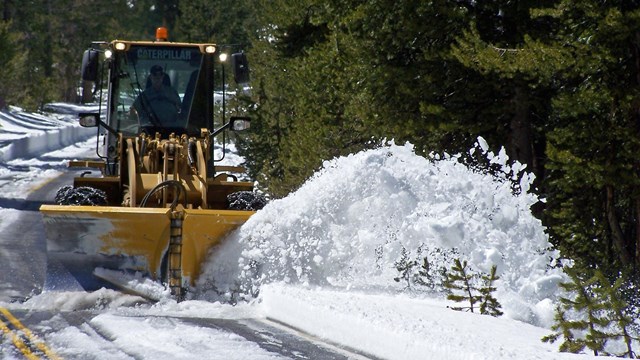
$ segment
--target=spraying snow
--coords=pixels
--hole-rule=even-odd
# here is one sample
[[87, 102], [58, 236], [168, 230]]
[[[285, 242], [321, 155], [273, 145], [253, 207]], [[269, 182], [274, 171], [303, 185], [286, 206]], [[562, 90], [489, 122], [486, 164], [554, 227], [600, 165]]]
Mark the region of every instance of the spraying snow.
[[[422, 288], [407, 281], [393, 281], [399, 274], [394, 264], [405, 258], [421, 262], [426, 256], [432, 269], [450, 268], [455, 257], [466, 260], [478, 271], [487, 272], [496, 264], [500, 278], [496, 296], [502, 305], [506, 316], [534, 324], [548, 326], [553, 317], [551, 304], [559, 281], [563, 279], [562, 271], [549, 268], [550, 262], [559, 255], [551, 250], [541, 222], [531, 214], [530, 207], [537, 201], [536, 197], [524, 191], [514, 196], [508, 177], [521, 170], [522, 166], [506, 167], [506, 154], [487, 154], [492, 162], [505, 165], [505, 175], [503, 179], [473, 171], [451, 156], [435, 161], [416, 155], [412, 145], [390, 145], [325, 162], [324, 167], [297, 191], [284, 199], [274, 201], [257, 213], [219, 249], [214, 252], [198, 285], [199, 297], [206, 299], [250, 298], [258, 293], [263, 284], [278, 282], [303, 285], [309, 287], [322, 286], [369, 291], [399, 292], [408, 288], [415, 294], [439, 289], [438, 285]], [[532, 178], [525, 176], [521, 186], [526, 190]], [[487, 147], [485, 142], [479, 138], [479, 148]]]

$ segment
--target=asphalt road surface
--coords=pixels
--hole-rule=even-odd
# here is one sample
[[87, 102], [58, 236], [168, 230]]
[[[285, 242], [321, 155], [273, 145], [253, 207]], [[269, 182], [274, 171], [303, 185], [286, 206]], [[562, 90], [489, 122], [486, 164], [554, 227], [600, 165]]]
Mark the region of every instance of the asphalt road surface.
[[[114, 336], [111, 329], [102, 328], [99, 320], [100, 316], [125, 317], [121, 315], [106, 315], [98, 311], [50, 312], [46, 311], [8, 310], [0, 307], [0, 328], [10, 328], [2, 339], [2, 353], [16, 359], [62, 359], [66, 357], [76, 359], [104, 359], [106, 352], [113, 359], [140, 359], [140, 353], [147, 352], [153, 355], [154, 334], [148, 332], [143, 336], [132, 336], [126, 339]], [[226, 319], [166, 317], [153, 316], [144, 321], [155, 321], [169, 327], [180, 327], [185, 333], [192, 334], [196, 331], [203, 332], [207, 329], [230, 335], [222, 336], [222, 340], [212, 340], [210, 353], [177, 353], [174, 358], [213, 359], [252, 359], [255, 355], [255, 348], [248, 348], [240, 342], [236, 348], [229, 344], [229, 336], [238, 336], [268, 352], [270, 357], [289, 359], [362, 359], [366, 357], [326, 344], [280, 325], [265, 320], [253, 319], [232, 320]], [[84, 348], [65, 349], [63, 356], [46, 341], [55, 333], [63, 332], [78, 334], [73, 336], [82, 337], [82, 342], [86, 344]], [[166, 330], [158, 329], [160, 333]], [[184, 339], [187, 344], [189, 339]]]
[[0, 198], [0, 208], [16, 210], [18, 219], [0, 219], [3, 229], [0, 235], [0, 301], [12, 301], [21, 300], [40, 293], [44, 285], [46, 269], [46, 246], [42, 217], [38, 210], [42, 203], [52, 203], [57, 189], [63, 185], [71, 184], [74, 173], [69, 172], [49, 181], [29, 194], [26, 199], [14, 199]]

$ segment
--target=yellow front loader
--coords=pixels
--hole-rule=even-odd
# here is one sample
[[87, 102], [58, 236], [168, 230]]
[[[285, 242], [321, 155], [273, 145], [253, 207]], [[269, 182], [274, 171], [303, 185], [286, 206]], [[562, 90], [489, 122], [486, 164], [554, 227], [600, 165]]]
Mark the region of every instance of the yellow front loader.
[[[236, 116], [225, 119], [225, 88], [224, 71], [226, 55], [213, 44], [174, 43], [160, 38], [155, 41], [116, 41], [95, 43], [84, 53], [82, 71], [85, 86], [94, 82], [100, 94], [100, 104], [106, 104], [99, 112], [80, 114], [80, 125], [97, 127], [97, 152], [100, 161], [71, 161], [70, 166], [95, 169], [75, 178], [73, 186], [62, 187], [56, 197], [56, 205], [44, 205], [39, 209], [43, 215], [47, 239], [48, 271], [69, 274], [87, 291], [110, 285], [101, 274], [104, 269], [138, 274], [168, 285], [175, 296], [181, 298], [198, 277], [210, 250], [230, 232], [245, 222], [265, 201], [253, 191], [253, 182], [236, 180], [240, 167], [218, 165], [225, 155], [224, 133], [248, 129], [249, 118]], [[248, 80], [248, 66], [244, 53], [232, 54], [230, 67], [238, 84], [246, 84]], [[215, 137], [223, 137], [221, 152], [214, 153]]]

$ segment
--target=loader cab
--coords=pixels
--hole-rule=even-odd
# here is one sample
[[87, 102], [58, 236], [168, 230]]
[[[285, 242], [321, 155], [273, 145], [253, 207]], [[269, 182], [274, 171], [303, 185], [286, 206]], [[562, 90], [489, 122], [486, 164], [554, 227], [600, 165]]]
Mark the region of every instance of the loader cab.
[[[202, 128], [212, 129], [213, 109], [213, 62], [215, 49], [213, 45], [196, 45], [168, 43], [133, 43], [115, 42], [109, 72], [109, 91], [107, 123], [118, 132], [126, 136], [138, 135], [142, 132], [152, 135], [159, 132], [164, 138], [171, 133], [178, 135], [198, 136]], [[153, 81], [157, 76], [161, 77], [161, 91], [155, 91]]]
[[[225, 110], [224, 90], [221, 102], [219, 92], [214, 91], [214, 86], [224, 89], [224, 69], [219, 59], [222, 52], [213, 44], [180, 43], [161, 41], [116, 41], [93, 43], [92, 48], [84, 53], [82, 67], [82, 77], [85, 82], [95, 82], [100, 92], [101, 111], [92, 115], [100, 125], [98, 151], [98, 156], [106, 160], [107, 174], [116, 175], [119, 152], [119, 136], [133, 137], [143, 133], [153, 137], [159, 134], [163, 139], [173, 134], [177, 136], [200, 137], [203, 129], [214, 132], [214, 115], [221, 119], [215, 119], [215, 127], [228, 123], [224, 116]], [[244, 52], [231, 55], [231, 64], [235, 81], [241, 85], [249, 82], [248, 66]], [[162, 68], [162, 84], [167, 89], [166, 93], [151, 92], [153, 69]], [[214, 77], [215, 66], [221, 67], [222, 79]], [[170, 100], [172, 105], [154, 106], [163, 100]], [[100, 57], [106, 60], [101, 66]], [[215, 110], [215, 105], [221, 109]]]

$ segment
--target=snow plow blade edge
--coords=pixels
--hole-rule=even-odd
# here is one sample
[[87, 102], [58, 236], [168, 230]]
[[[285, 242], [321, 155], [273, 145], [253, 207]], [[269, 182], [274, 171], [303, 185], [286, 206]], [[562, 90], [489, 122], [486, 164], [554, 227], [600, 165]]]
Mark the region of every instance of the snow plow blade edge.
[[168, 208], [134, 208], [95, 206], [42, 205], [40, 209], [44, 220], [49, 265], [47, 271], [55, 273], [46, 275], [55, 277], [56, 267], [70, 273], [85, 290], [92, 291], [110, 285], [93, 274], [96, 267], [129, 272], [138, 272], [148, 278], [184, 289], [194, 285], [211, 248], [219, 243], [230, 232], [245, 222], [255, 212], [251, 211], [185, 209], [173, 212]]

